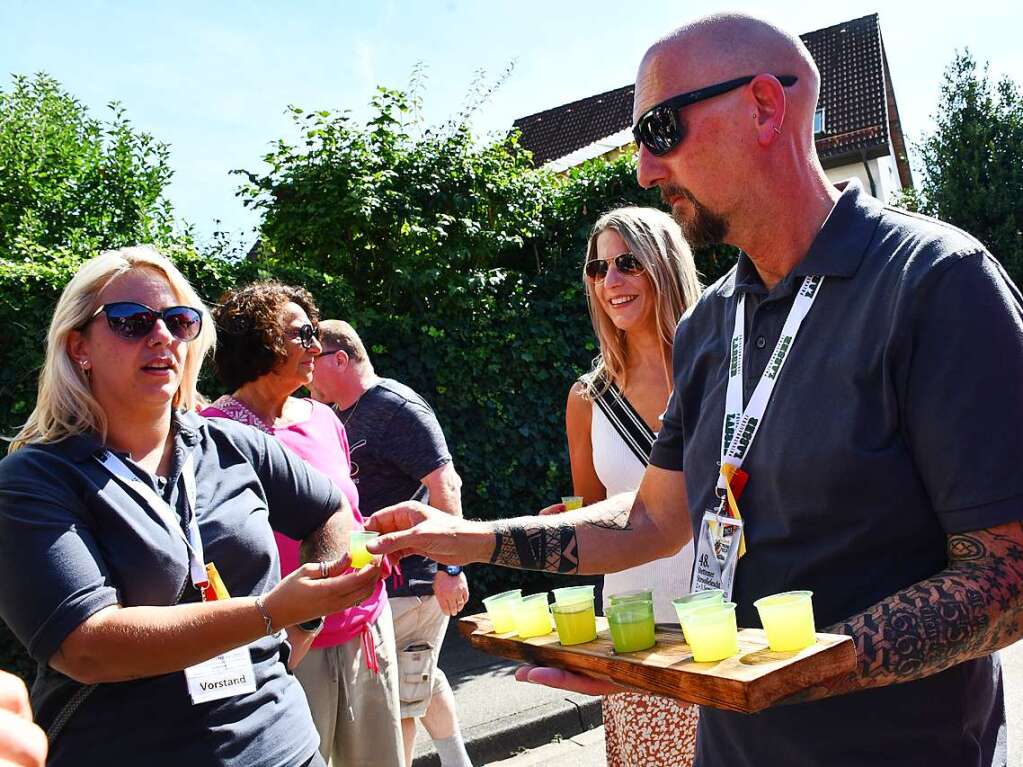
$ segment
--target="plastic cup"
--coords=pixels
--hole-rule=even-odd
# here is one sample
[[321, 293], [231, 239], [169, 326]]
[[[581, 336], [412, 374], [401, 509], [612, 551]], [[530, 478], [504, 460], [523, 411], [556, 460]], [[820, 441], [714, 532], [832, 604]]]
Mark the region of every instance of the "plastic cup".
[[687, 644], [689, 643], [688, 637], [685, 637], [684, 616], [695, 609], [707, 606], [711, 604], [719, 604], [723, 603], [723, 591], [718, 589], [695, 592], [672, 601]]
[[554, 589], [552, 592], [557, 605], [565, 606], [583, 603], [588, 603], [592, 605], [594, 598], [594, 593], [595, 587], [592, 585], [582, 585], [580, 586], [566, 587]]
[[550, 607], [554, 620], [560, 643], [566, 646], [575, 645], [594, 640], [596, 636], [596, 628], [594, 602], [592, 598], [587, 602], [579, 602], [565, 605], [555, 604]]
[[608, 596], [608, 603], [610, 606], [632, 602], [652, 602], [653, 597], [653, 593], [652, 589], [642, 589], [614, 594]]
[[653, 606], [652, 602], [635, 601], [610, 606], [605, 610], [614, 647], [616, 653], [634, 652], [647, 649], [656, 643]]
[[771, 650], [778, 652], [789, 652], [801, 650], [816, 643], [816, 636], [811, 591], [791, 591], [768, 596], [755, 601], [754, 604], [759, 613]]
[[700, 662], [713, 662], [722, 660], [738, 653], [737, 628], [735, 613], [735, 603], [730, 602], [703, 606], [693, 609], [684, 616], [682, 626], [695, 661]]
[[369, 564], [373, 561], [374, 557], [366, 548], [366, 544], [370, 541], [378, 537], [380, 533], [368, 531], [354, 531], [350, 533], [349, 553], [351, 560], [351, 566], [356, 569], [363, 567]]
[[492, 624], [494, 633], [501, 634], [514, 633], [516, 629], [514, 614], [514, 608], [521, 599], [521, 589], [514, 589], [497, 594], [482, 600]]
[[549, 634], [552, 629], [552, 624], [547, 592], [525, 596], [519, 602], [513, 606], [513, 613], [515, 624], [515, 629], [521, 639]]
[[583, 504], [583, 497], [579, 496], [562, 496], [561, 500], [565, 507], [565, 511], [569, 511], [581, 508]]

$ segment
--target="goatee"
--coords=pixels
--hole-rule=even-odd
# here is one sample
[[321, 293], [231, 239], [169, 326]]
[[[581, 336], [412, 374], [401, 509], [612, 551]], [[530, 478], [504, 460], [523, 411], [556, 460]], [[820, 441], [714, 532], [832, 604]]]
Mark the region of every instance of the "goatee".
[[692, 215], [684, 216], [673, 206], [671, 212], [674, 219], [679, 225], [685, 238], [691, 247], [698, 248], [723, 243], [728, 229], [727, 221], [721, 216], [711, 211], [696, 199], [689, 190], [678, 186], [661, 187], [661, 198], [667, 205], [669, 199], [680, 196], [690, 203], [693, 209]]

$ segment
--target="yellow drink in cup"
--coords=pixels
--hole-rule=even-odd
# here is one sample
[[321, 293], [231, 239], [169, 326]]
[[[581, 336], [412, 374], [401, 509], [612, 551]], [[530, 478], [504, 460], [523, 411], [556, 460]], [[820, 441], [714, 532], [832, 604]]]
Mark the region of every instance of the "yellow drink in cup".
[[366, 544], [370, 541], [378, 537], [379, 533], [367, 531], [353, 531], [350, 535], [350, 540], [349, 553], [351, 560], [351, 566], [356, 569], [363, 567], [369, 564], [373, 561], [374, 555], [367, 551]]
[[516, 630], [520, 638], [527, 638], [549, 634], [552, 629], [551, 615], [548, 603], [548, 594], [544, 592], [522, 598], [513, 608], [513, 613]]
[[723, 591], [719, 589], [705, 591], [695, 592], [672, 601], [687, 644], [689, 644], [689, 639], [685, 634], [684, 619], [687, 614], [693, 610], [713, 604], [723, 604]]
[[596, 635], [595, 611], [592, 596], [589, 602], [579, 602], [567, 605], [554, 604], [551, 607], [560, 643], [565, 646], [575, 645], [594, 640]]
[[755, 601], [754, 604], [759, 613], [771, 650], [778, 652], [793, 652], [812, 646], [816, 641], [815, 625], [812, 606], [812, 591], [791, 591], [768, 596]]
[[521, 600], [521, 589], [514, 589], [497, 594], [482, 600], [492, 624], [494, 633], [501, 634], [515, 633], [516, 627], [514, 616], [514, 609]]
[[684, 615], [683, 628], [695, 661], [700, 662], [715, 662], [738, 654], [737, 629], [735, 614], [735, 602], [709, 605], [695, 609]]
[[583, 498], [580, 496], [565, 496], [561, 498], [561, 500], [565, 507], [565, 511], [569, 511], [581, 508], [583, 504]]
[[652, 602], [630, 602], [609, 606], [606, 611], [610, 632], [616, 653], [626, 653], [648, 649], [656, 644], [653, 607]]
[[594, 593], [595, 587], [591, 585], [578, 586], [558, 588], [553, 590], [556, 605], [566, 606], [581, 603], [592, 603], [594, 599]]

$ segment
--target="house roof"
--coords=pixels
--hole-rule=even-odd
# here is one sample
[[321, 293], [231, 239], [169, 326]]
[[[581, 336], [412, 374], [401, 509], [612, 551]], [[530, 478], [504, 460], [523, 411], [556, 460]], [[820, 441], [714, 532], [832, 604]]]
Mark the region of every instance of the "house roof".
[[[886, 66], [877, 13], [800, 35], [821, 71], [822, 84], [819, 106], [825, 109], [825, 132], [816, 141], [818, 153], [825, 167], [832, 167], [858, 157], [863, 149], [870, 157], [885, 153], [889, 142], [889, 119], [886, 101], [890, 88], [886, 83]], [[543, 165], [582, 149], [631, 127], [634, 86], [629, 85], [518, 119], [512, 125], [521, 132], [520, 144], [532, 152], [536, 165]]]

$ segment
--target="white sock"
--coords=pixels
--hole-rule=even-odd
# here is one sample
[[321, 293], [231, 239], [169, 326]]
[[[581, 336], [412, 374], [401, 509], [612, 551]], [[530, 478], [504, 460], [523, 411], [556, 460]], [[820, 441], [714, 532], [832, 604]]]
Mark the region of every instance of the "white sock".
[[444, 739], [434, 740], [433, 742], [441, 762], [441, 767], [473, 767], [465, 748], [461, 733], [457, 732], [453, 735]]

